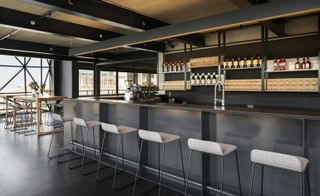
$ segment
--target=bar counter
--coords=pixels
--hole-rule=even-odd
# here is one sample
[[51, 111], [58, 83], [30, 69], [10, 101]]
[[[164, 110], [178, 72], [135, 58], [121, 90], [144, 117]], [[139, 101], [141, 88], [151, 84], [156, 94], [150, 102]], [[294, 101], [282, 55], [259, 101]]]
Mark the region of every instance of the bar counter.
[[[238, 149], [241, 184], [244, 194], [249, 195], [251, 166], [250, 153], [251, 149], [261, 149], [307, 157], [310, 161], [310, 179], [312, 193], [316, 195], [320, 194], [320, 171], [316, 168], [320, 163], [320, 159], [318, 155], [320, 151], [320, 112], [291, 109], [228, 107], [223, 110], [215, 110], [213, 106], [185, 104], [178, 104], [156, 103], [152, 104], [127, 102], [122, 100], [118, 100], [87, 98], [80, 98], [76, 99], [65, 99], [65, 114], [67, 118], [75, 116], [89, 120], [95, 120], [113, 124], [130, 126], [148, 130], [165, 132], [178, 135], [182, 137], [183, 155], [186, 164], [188, 156], [187, 138], [195, 138], [214, 141], [236, 145]], [[214, 156], [201, 155], [196, 153], [193, 157], [191, 172], [191, 190], [196, 191], [200, 188], [199, 184], [201, 180], [208, 179], [206, 184], [209, 190], [216, 188], [220, 179], [220, 161]], [[282, 171], [273, 171], [269, 168], [264, 177], [264, 193], [268, 195], [299, 196], [299, 178], [290, 172]], [[176, 158], [179, 154], [177, 145], [169, 145], [165, 161], [165, 177], [167, 181], [171, 181], [182, 185], [180, 160]], [[225, 159], [225, 171], [224, 182], [226, 191], [234, 194], [238, 193], [238, 184], [236, 176], [236, 165], [233, 155]], [[137, 135], [130, 135], [124, 142], [124, 152], [127, 164], [136, 163], [138, 154]], [[157, 168], [157, 145], [149, 144], [146, 148], [143, 162], [151, 172]], [[117, 140], [111, 135], [109, 139], [110, 153], [115, 154]], [[260, 183], [255, 183], [254, 192], [258, 193], [260, 189]], [[259, 168], [255, 178], [260, 179]], [[96, 141], [97, 145], [101, 141], [101, 137]]]

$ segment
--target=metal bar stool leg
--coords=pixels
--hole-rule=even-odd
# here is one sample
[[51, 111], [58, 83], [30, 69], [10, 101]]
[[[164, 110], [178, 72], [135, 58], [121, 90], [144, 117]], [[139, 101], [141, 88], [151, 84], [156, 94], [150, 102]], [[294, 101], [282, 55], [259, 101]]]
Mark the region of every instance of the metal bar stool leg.
[[102, 159], [103, 154], [103, 150], [106, 136], [106, 132], [104, 132], [103, 137], [102, 143], [100, 149], [98, 163], [96, 175], [96, 181], [98, 181], [100, 167]]
[[64, 139], [64, 132], [61, 132], [60, 134], [60, 138], [58, 139], [60, 139], [57, 155], [57, 163], [59, 163], [59, 159], [62, 146], [62, 145], [64, 142], [63, 143]]
[[264, 190], [264, 167], [265, 166], [261, 165], [261, 180], [260, 191], [260, 195], [263, 196]]
[[251, 181], [250, 192], [250, 196], [252, 196], [253, 189], [254, 175], [256, 165], [254, 162], [252, 165]]
[[188, 164], [188, 170], [186, 180], [185, 192], [184, 195], [187, 195], [188, 183], [190, 174], [191, 164], [191, 159], [193, 151], [191, 150], [190, 149]]
[[300, 179], [300, 184], [301, 196], [304, 196], [304, 185], [303, 174], [301, 173], [299, 173]]
[[93, 136], [94, 150], [94, 155], [96, 160], [97, 156], [96, 150], [97, 152], [96, 148], [96, 144], [95, 133], [95, 128], [93, 127], [92, 126]]
[[161, 190], [162, 180], [163, 167], [164, 163], [165, 151], [165, 144], [161, 144], [163, 145], [163, 151], [161, 163], [160, 174], [160, 179], [159, 183], [158, 196], [162, 195], [161, 194]]
[[311, 188], [309, 176], [309, 170], [307, 166], [306, 171], [306, 176], [307, 184], [308, 188], [307, 186], [308, 191], [308, 195], [311, 196], [312, 195], [311, 192]]
[[238, 153], [239, 152], [235, 151], [236, 162], [237, 170], [238, 182], [239, 186], [239, 190], [240, 196], [242, 196], [241, 180], [240, 174], [239, 163], [238, 157]]
[[186, 187], [186, 182], [185, 169], [183, 157], [182, 148], [181, 140], [179, 140], [179, 144], [180, 154], [181, 162], [183, 177], [184, 183], [184, 187]]
[[114, 172], [113, 188], [113, 190], [115, 190], [116, 182], [117, 170], [118, 166], [118, 162], [120, 150], [121, 146], [123, 141], [122, 142], [122, 138], [120, 135], [119, 137], [117, 153], [116, 162], [116, 166]]
[[132, 194], [133, 196], [135, 195], [135, 191], [137, 182], [138, 174], [140, 169], [141, 161], [141, 157], [143, 149], [143, 140], [141, 140], [140, 149], [138, 161], [138, 164], [135, 176], [134, 184]]
[[222, 166], [221, 171], [221, 177], [220, 181], [221, 185], [220, 183], [220, 190], [222, 194], [223, 190], [223, 186], [224, 172], [224, 157], [221, 157], [221, 168]]
[[54, 134], [51, 134], [51, 137], [48, 151], [47, 156], [48, 159], [52, 158], [50, 156], [50, 154], [53, 141]]
[[83, 150], [84, 150], [82, 158], [81, 171], [82, 174], [84, 174], [84, 165], [86, 153], [87, 150], [84, 148], [86, 147], [88, 143], [89, 130], [87, 127], [86, 138], [86, 144], [83, 144]]

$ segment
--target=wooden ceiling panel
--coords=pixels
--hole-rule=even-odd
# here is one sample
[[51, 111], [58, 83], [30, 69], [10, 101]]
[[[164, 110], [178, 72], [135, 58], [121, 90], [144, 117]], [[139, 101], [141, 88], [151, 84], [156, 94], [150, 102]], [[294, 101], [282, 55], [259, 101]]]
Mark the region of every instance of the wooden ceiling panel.
[[154, 0], [156, 1], [148, 0], [102, 0], [106, 2], [114, 4], [119, 6], [142, 14], [165, 22], [172, 24], [183, 22], [212, 15], [218, 14], [234, 10], [238, 8], [228, 0], [175, 0], [177, 1], [169, 0]]
[[30, 31], [26, 31], [22, 30], [10, 37], [10, 39], [12, 39], [26, 41], [30, 42], [48, 44], [57, 46], [68, 47], [75, 47], [82, 46], [87, 44], [94, 43], [88, 41], [76, 39], [75, 38], [65, 37], [53, 34], [39, 33]]
[[12, 9], [19, 11], [25, 12], [38, 15], [42, 15], [49, 11], [48, 10], [44, 8], [31, 5], [31, 4], [24, 3], [18, 0], [0, 0], [0, 7], [2, 7]]
[[51, 16], [52, 18], [63, 21], [90, 27], [105, 30], [115, 32], [127, 35], [127, 34], [134, 33], [134, 32], [120, 28], [119, 28], [109, 25], [101, 23], [100, 22], [89, 19], [84, 18], [77, 16], [72, 15], [60, 12], [54, 12]]
[[9, 34], [10, 33], [12, 33], [15, 29], [4, 27], [0, 27], [0, 39], [5, 36]]

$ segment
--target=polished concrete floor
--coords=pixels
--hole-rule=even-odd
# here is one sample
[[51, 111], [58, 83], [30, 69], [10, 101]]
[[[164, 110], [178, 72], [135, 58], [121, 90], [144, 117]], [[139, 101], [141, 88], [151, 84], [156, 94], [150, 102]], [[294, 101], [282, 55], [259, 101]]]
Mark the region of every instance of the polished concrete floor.
[[[69, 170], [67, 163], [63, 164], [57, 164], [55, 159], [48, 160], [46, 156], [50, 140], [50, 136], [45, 136], [38, 138], [36, 135], [26, 136], [14, 133], [4, 129], [0, 124], [0, 196], [86, 196], [110, 196], [117, 195], [122, 196], [131, 195], [132, 185], [120, 191], [114, 192], [112, 189], [112, 178], [110, 178], [105, 181], [98, 183], [95, 182], [95, 173], [84, 176], [80, 174], [80, 169]], [[137, 191], [138, 195], [153, 186], [144, 182], [140, 182]], [[132, 180], [134, 176], [123, 175], [119, 175], [119, 185], [120, 185]], [[181, 195], [169, 190], [163, 189], [162, 195]], [[157, 189], [155, 189], [144, 195], [157, 195]], [[112, 169], [106, 169], [105, 173], [109, 171], [109, 175], [112, 174]]]

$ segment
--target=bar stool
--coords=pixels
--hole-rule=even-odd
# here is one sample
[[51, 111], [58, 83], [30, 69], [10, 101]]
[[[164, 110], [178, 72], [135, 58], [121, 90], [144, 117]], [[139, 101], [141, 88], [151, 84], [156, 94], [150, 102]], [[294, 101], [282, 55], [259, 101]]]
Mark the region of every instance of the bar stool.
[[301, 196], [305, 195], [304, 194], [304, 176], [306, 172], [307, 177], [308, 191], [311, 196], [309, 178], [309, 176], [307, 168], [309, 161], [309, 160], [303, 157], [273, 152], [254, 149], [254, 150], [251, 151], [252, 171], [251, 181], [250, 196], [252, 196], [253, 185], [254, 179], [254, 174], [256, 165], [261, 165], [262, 169], [261, 182], [261, 195], [263, 195], [263, 178], [264, 166], [270, 167], [273, 168], [280, 169], [292, 172], [299, 174], [300, 178], [301, 188]]
[[[84, 176], [85, 175], [84, 170], [84, 165], [91, 163], [93, 162], [91, 162], [85, 163], [85, 158], [89, 158], [93, 160], [95, 159], [88, 157], [86, 157], [86, 152], [87, 152], [86, 148], [88, 147], [88, 138], [90, 129], [91, 129], [93, 134], [94, 152], [95, 158], [97, 157], [96, 152], [95, 133], [94, 127], [98, 127], [102, 124], [100, 122], [96, 121], [86, 121], [80, 118], [73, 117], [73, 121], [76, 126], [76, 130], [75, 135], [77, 136], [79, 132], [80, 131], [82, 146], [82, 148], [83, 152], [79, 154], [82, 158], [82, 164], [74, 167], [71, 167], [71, 164], [72, 156], [70, 156], [69, 163], [69, 169], [73, 169], [79, 167], [81, 167], [81, 172]], [[72, 135], [72, 151], [70, 151], [74, 154], [78, 154], [80, 153], [76, 152], [74, 147], [75, 145], [76, 140], [74, 140], [73, 131], [71, 131]], [[86, 136], [85, 135], [86, 138], [84, 142], [84, 140], [82, 131], [85, 130]]]
[[117, 135], [119, 139], [118, 142], [117, 154], [116, 159], [116, 164], [114, 172], [113, 190], [116, 186], [116, 181], [118, 165], [119, 154], [120, 152], [120, 146], [121, 148], [121, 155], [123, 168], [124, 170], [124, 155], [123, 140], [123, 136], [128, 134], [137, 132], [139, 130], [136, 128], [125, 126], [118, 126], [111, 124], [106, 123], [102, 123], [101, 125], [102, 131], [104, 131], [102, 143], [100, 149], [99, 159], [98, 164], [96, 175], [96, 181], [98, 181], [100, 167], [102, 160], [106, 138], [107, 133]]
[[[62, 148], [64, 132], [64, 127], [65, 123], [69, 122], [71, 126], [71, 132], [73, 129], [73, 119], [69, 118], [61, 118], [63, 117], [59, 114], [53, 113], [52, 115], [53, 121], [53, 125], [54, 131], [58, 129], [60, 129], [60, 131], [54, 132], [56, 133], [51, 134], [51, 138], [49, 148], [47, 155], [48, 158], [50, 159], [54, 157], [57, 157], [57, 163], [61, 163], [59, 160], [61, 148]], [[54, 156], [50, 156], [51, 152], [52, 146], [54, 146], [58, 148], [57, 154]], [[58, 143], [53, 144], [53, 142], [54, 134], [60, 134], [60, 136], [58, 142]]]
[[[161, 160], [161, 164], [159, 159], [159, 180], [158, 187], [159, 185], [158, 194], [160, 196], [161, 194], [161, 184], [162, 180], [163, 166], [165, 154], [165, 145], [172, 142], [178, 142], [179, 149], [180, 151], [180, 155], [182, 170], [183, 174], [184, 186], [186, 186], [186, 182], [184, 165], [182, 151], [181, 143], [181, 139], [180, 136], [161, 132], [149, 131], [140, 129], [138, 133], [141, 140], [139, 156], [138, 161], [138, 167], [136, 171], [134, 184], [133, 191], [133, 196], [135, 195], [135, 192], [137, 181], [139, 171], [141, 162], [141, 156], [143, 148], [143, 145], [144, 141], [157, 143], [158, 145], [158, 149], [162, 144], [163, 152]], [[160, 151], [158, 151], [159, 155], [160, 157]]]
[[215, 155], [221, 158], [222, 167], [221, 170], [220, 189], [221, 193], [223, 192], [223, 188], [224, 168], [224, 157], [234, 152], [235, 154], [237, 170], [237, 173], [239, 188], [240, 195], [242, 195], [241, 185], [240, 176], [239, 166], [237, 150], [237, 146], [229, 144], [219, 143], [211, 141], [208, 141], [190, 138], [189, 140], [188, 138], [188, 146], [190, 150], [188, 165], [187, 181], [185, 191], [185, 195], [187, 195], [188, 183], [190, 172], [191, 164], [191, 160], [193, 151]]

